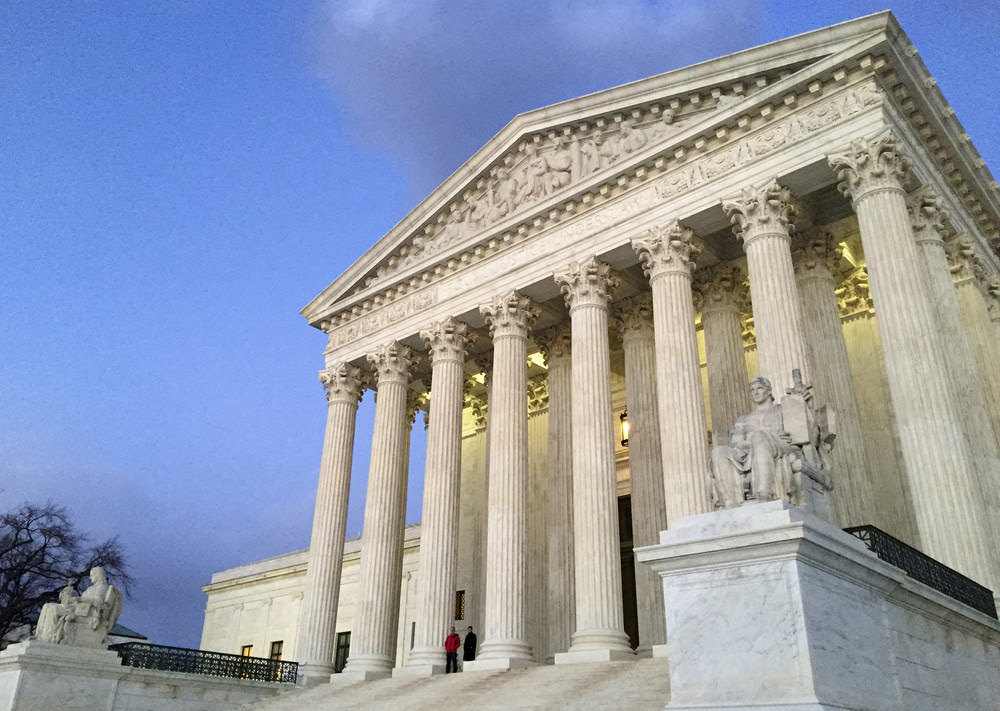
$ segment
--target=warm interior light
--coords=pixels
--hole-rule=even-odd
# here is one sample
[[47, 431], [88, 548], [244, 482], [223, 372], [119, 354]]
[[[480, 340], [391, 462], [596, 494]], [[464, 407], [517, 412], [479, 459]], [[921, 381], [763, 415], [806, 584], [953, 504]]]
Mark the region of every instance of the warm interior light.
[[620, 414], [621, 430], [621, 445], [628, 448], [629, 433], [630, 427], [627, 413], [627, 409]]

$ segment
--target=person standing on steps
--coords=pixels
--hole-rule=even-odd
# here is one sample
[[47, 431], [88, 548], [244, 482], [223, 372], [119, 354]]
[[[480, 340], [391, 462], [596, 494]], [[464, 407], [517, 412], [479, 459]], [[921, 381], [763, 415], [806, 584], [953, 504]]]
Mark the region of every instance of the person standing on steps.
[[464, 666], [464, 662], [474, 661], [476, 657], [477, 647], [477, 635], [474, 633], [472, 625], [467, 628], [467, 633], [464, 642], [463, 649], [463, 668]]
[[446, 657], [446, 673], [457, 672], [457, 650], [462, 644], [460, 636], [456, 632], [454, 627], [450, 627], [450, 633], [445, 641]]

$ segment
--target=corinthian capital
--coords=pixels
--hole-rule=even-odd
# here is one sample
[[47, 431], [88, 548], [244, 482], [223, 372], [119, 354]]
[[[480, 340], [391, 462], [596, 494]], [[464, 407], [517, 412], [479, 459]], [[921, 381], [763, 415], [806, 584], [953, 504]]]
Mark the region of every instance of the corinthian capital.
[[701, 247], [694, 243], [694, 232], [690, 229], [682, 226], [679, 221], [675, 220], [664, 227], [652, 227], [645, 236], [632, 240], [632, 246], [641, 261], [646, 275], [651, 279], [670, 273], [682, 273], [689, 276], [696, 261], [701, 252]]
[[610, 296], [618, 286], [620, 282], [619, 278], [611, 273], [610, 266], [594, 258], [581, 262], [572, 262], [567, 269], [557, 272], [553, 276], [566, 300], [567, 305], [571, 310], [577, 306], [588, 305], [606, 306]]
[[420, 338], [424, 340], [430, 352], [432, 363], [447, 360], [461, 362], [465, 361], [467, 347], [475, 342], [475, 334], [470, 332], [468, 325], [452, 317], [442, 321], [433, 323], [426, 329], [419, 333]]
[[406, 406], [407, 420], [408, 424], [412, 426], [415, 422], [417, 413], [423, 410], [424, 414], [424, 424], [426, 430], [429, 423], [429, 415], [428, 404], [430, 396], [428, 392], [419, 392], [412, 390], [407, 390]]
[[790, 190], [778, 184], [775, 179], [760, 187], [749, 186], [744, 188], [738, 198], [723, 201], [722, 206], [734, 226], [733, 232], [744, 241], [744, 249], [755, 239], [762, 235], [782, 235], [787, 238], [795, 228], [792, 222], [798, 211], [792, 203]]
[[820, 227], [809, 231], [802, 242], [792, 249], [793, 266], [798, 277], [812, 277], [835, 278], [838, 272], [841, 258], [841, 253], [832, 235], [827, 229]]
[[356, 405], [361, 399], [367, 381], [360, 368], [355, 367], [341, 361], [324, 370], [319, 371], [319, 378], [325, 390], [328, 403], [348, 403]]
[[937, 195], [931, 186], [925, 185], [907, 196], [907, 208], [915, 238], [918, 243], [925, 242], [942, 242], [942, 236], [945, 230], [945, 214], [941, 209]]
[[654, 339], [653, 312], [652, 297], [651, 292], [645, 292], [621, 302], [615, 310], [614, 319], [624, 342], [636, 340]]
[[372, 353], [367, 354], [366, 358], [376, 371], [377, 383], [399, 382], [405, 384], [409, 383], [415, 363], [415, 354], [412, 349], [395, 341], [379, 347]]
[[902, 185], [909, 171], [909, 164], [898, 148], [898, 141], [890, 130], [872, 137], [855, 139], [844, 153], [827, 156], [829, 164], [838, 174], [839, 183], [838, 188], [842, 194], [851, 198], [855, 205], [864, 197], [876, 191], [885, 190], [903, 191]]
[[695, 276], [694, 287], [701, 300], [700, 308], [701, 312], [722, 311], [739, 311], [738, 298], [745, 287], [740, 269], [733, 265], [724, 264], [700, 270]]
[[986, 273], [982, 259], [972, 240], [964, 233], [956, 233], [948, 236], [945, 242], [946, 254], [952, 274], [953, 279], [957, 282], [961, 282], [971, 279], [983, 281]]
[[514, 289], [506, 294], [496, 297], [487, 304], [480, 306], [480, 311], [489, 325], [493, 339], [509, 336], [525, 337], [537, 318], [538, 312], [529, 299], [523, 296]]
[[845, 317], [864, 312], [872, 312], [873, 308], [867, 271], [865, 267], [858, 267], [844, 279], [835, 291], [841, 316]]
[[563, 322], [535, 334], [534, 338], [540, 349], [547, 367], [552, 367], [552, 361], [570, 357], [572, 350], [572, 342], [570, 322]]

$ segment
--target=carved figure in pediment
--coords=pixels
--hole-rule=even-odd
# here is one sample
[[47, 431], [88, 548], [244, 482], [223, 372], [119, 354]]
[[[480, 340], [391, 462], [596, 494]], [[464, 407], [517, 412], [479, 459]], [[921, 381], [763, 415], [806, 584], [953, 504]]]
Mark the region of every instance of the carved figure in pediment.
[[650, 141], [655, 141], [666, 137], [677, 132], [680, 124], [675, 122], [677, 112], [672, 109], [668, 109], [663, 112], [662, 120], [653, 124], [645, 129]]
[[596, 172], [607, 167], [614, 161], [616, 154], [615, 141], [606, 140], [600, 129], [595, 129], [588, 140], [584, 141], [580, 148], [583, 161], [582, 171], [584, 175]]
[[647, 144], [648, 139], [644, 132], [635, 129], [634, 122], [630, 119], [626, 119], [620, 124], [617, 139], [617, 149], [615, 159], [624, 154], [629, 154], [640, 150]]
[[528, 199], [536, 200], [552, 194], [558, 189], [569, 184], [570, 180], [569, 165], [563, 170], [555, 169], [548, 158], [538, 152], [538, 148], [533, 142], [528, 144], [526, 150], [527, 158], [521, 172], [516, 198], [517, 204], [524, 204]]
[[497, 170], [496, 186], [493, 190], [493, 204], [499, 217], [507, 216], [513, 213], [516, 207], [516, 195], [517, 189], [516, 182], [510, 175], [506, 168], [502, 167]]
[[811, 387], [802, 383], [800, 371], [796, 370], [792, 374], [795, 386], [790, 389], [780, 405], [774, 402], [770, 381], [761, 375], [750, 381], [749, 387], [755, 410], [736, 419], [730, 438], [730, 444], [713, 447], [710, 463], [713, 493], [717, 507], [726, 508], [781, 499], [808, 510], [826, 520], [835, 522], [832, 494], [833, 482], [829, 472], [829, 455], [835, 435], [835, 416], [831, 406], [813, 409]]

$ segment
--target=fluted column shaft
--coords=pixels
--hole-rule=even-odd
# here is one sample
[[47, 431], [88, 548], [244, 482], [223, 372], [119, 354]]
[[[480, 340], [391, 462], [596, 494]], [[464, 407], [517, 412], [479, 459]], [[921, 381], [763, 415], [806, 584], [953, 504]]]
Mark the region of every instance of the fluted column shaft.
[[[626, 304], [619, 313], [618, 323], [623, 341], [627, 407], [630, 419], [630, 429], [628, 441], [631, 489], [633, 548], [654, 545], [659, 542], [659, 532], [667, 528], [667, 517], [662, 475], [660, 471], [662, 450], [656, 392], [656, 352], [651, 297], [647, 294]], [[647, 565], [635, 565], [635, 577], [639, 641], [638, 653], [651, 652], [652, 646], [666, 644], [666, 628], [662, 578]]]
[[613, 426], [608, 337], [608, 298], [619, 282], [606, 264], [592, 259], [582, 263], [572, 263], [568, 269], [554, 275], [566, 298], [572, 325], [572, 365], [573, 495], [574, 521], [582, 523], [575, 531], [574, 559], [576, 586], [576, 626], [570, 651], [608, 650], [631, 651], [624, 629]]
[[[947, 257], [956, 289], [956, 295], [964, 329], [983, 386], [982, 395], [992, 427], [1000, 446], [1000, 370], [997, 366], [996, 354], [1000, 351], [1000, 329], [991, 318], [989, 305], [994, 299], [980, 289], [980, 278], [983, 274], [982, 264], [971, 241], [963, 234], [950, 236], [946, 244]], [[999, 315], [1000, 309], [994, 309]]]
[[344, 362], [320, 372], [320, 379], [326, 389], [328, 411], [305, 585], [297, 656], [300, 661], [300, 676], [307, 681], [325, 681], [333, 673], [336, 624], [345, 537], [357, 407], [362, 393], [361, 370]]
[[549, 464], [548, 517], [548, 621], [549, 657], [569, 649], [576, 623], [575, 600], [572, 453], [572, 348], [569, 324], [563, 323], [536, 337], [542, 349], [548, 371], [548, 458]]
[[344, 672], [348, 676], [359, 673], [367, 678], [389, 675], [394, 665], [398, 622], [406, 485], [406, 456], [409, 444], [409, 411], [407, 394], [411, 378], [412, 352], [408, 347], [393, 342], [368, 355], [368, 361], [376, 368], [377, 394], [372, 449], [366, 498], [356, 613], [349, 660]]
[[810, 370], [798, 292], [796, 287], [790, 249], [790, 221], [796, 211], [791, 207], [789, 190], [773, 182], [759, 188], [746, 188], [740, 198], [722, 203], [735, 226], [734, 230], [743, 240], [749, 278], [760, 374], [772, 382], [774, 399], [781, 401], [786, 389], [793, 386], [792, 369], [801, 369], [804, 381], [810, 382]]
[[708, 512], [710, 508], [705, 415], [691, 289], [691, 269], [699, 250], [693, 243], [693, 232], [676, 222], [665, 228], [653, 228], [646, 237], [633, 240], [633, 247], [639, 255], [651, 284], [656, 352], [657, 395], [661, 444], [662, 473], [668, 523], [678, 518]]
[[443, 668], [446, 658], [444, 640], [454, 620], [454, 599], [457, 552], [460, 490], [464, 362], [469, 335], [466, 324], [450, 318], [432, 326], [419, 334], [428, 345], [432, 364], [430, 408], [426, 459], [421, 537], [421, 593], [416, 621], [414, 647], [409, 656], [408, 666], [427, 665]]
[[978, 493], [968, 445], [964, 439], [957, 401], [949, 386], [944, 345], [935, 326], [936, 318], [924, 282], [924, 272], [913, 238], [902, 183], [907, 165], [896, 150], [895, 138], [888, 135], [855, 141], [847, 154], [830, 157], [831, 165], [840, 172], [841, 189], [852, 197], [866, 257], [872, 296], [885, 355], [888, 377], [920, 539], [926, 553], [985, 584], [995, 569], [996, 551], [978, 507], [970, 504]]
[[488, 487], [485, 639], [481, 646], [480, 661], [503, 661], [509, 665], [528, 665], [532, 657], [532, 647], [527, 643], [526, 624], [527, 477], [528, 473], [527, 431], [526, 346], [527, 335], [535, 314], [529, 300], [515, 292], [511, 292], [480, 308], [490, 326], [493, 338], [494, 357], [488, 416]]
[[813, 368], [812, 383], [823, 398], [818, 404], [831, 403], [836, 411], [837, 435], [832, 454], [832, 473], [836, 484], [833, 493], [838, 521], [844, 527], [871, 523], [870, 509], [873, 496], [871, 481], [872, 467], [866, 462], [863, 435], [836, 293], [836, 281], [831, 268], [840, 259], [831, 234], [821, 229], [812, 231], [800, 249], [795, 250], [794, 263], [804, 322], [804, 331]]
[[[950, 387], [958, 399], [958, 412], [971, 448], [972, 464], [978, 479], [980, 494], [971, 503], [979, 507], [991, 527], [993, 540], [1000, 539], [1000, 459], [998, 455], [997, 440], [984, 397], [984, 384], [967, 335], [942, 236], [944, 221], [933, 192], [926, 186], [910, 197], [908, 204], [912, 226], [923, 265], [940, 335], [949, 350], [945, 360]], [[992, 578], [985, 582], [995, 589], [1000, 585], [1000, 570], [994, 570]]]
[[751, 411], [753, 406], [747, 389], [748, 377], [740, 311], [735, 292], [741, 288], [739, 271], [735, 267], [723, 266], [703, 275], [698, 284], [701, 300], [701, 313], [706, 355], [706, 364], [713, 437], [713, 445], [727, 445], [736, 418]]

